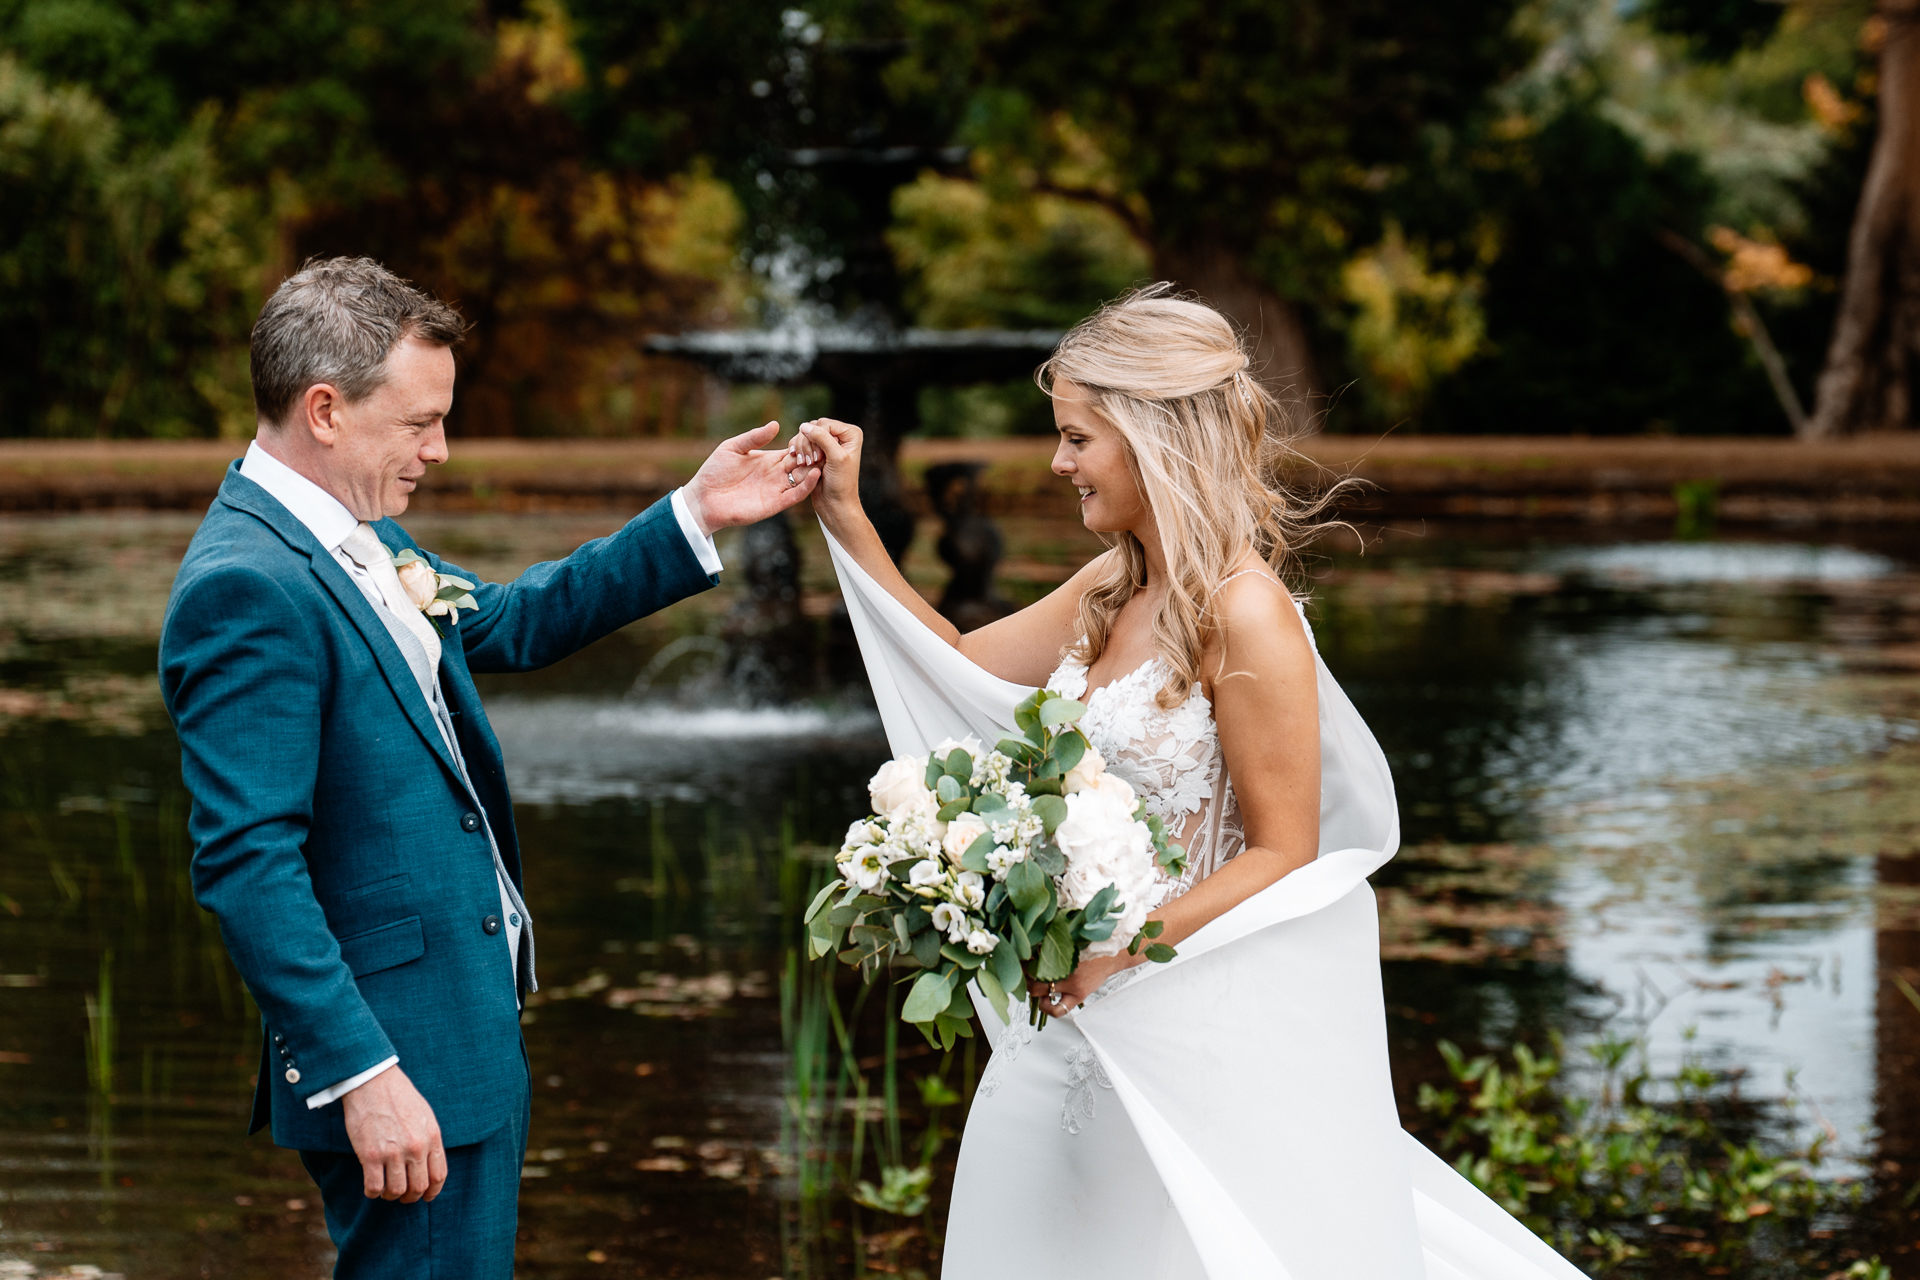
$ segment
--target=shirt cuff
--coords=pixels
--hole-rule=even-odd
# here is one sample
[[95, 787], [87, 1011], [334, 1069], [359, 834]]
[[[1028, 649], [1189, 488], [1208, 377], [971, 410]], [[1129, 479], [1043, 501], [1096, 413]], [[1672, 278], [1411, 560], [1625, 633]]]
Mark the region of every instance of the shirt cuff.
[[399, 1063], [396, 1055], [390, 1057], [371, 1068], [309, 1097], [305, 1102], [310, 1111], [331, 1103]]
[[675, 489], [671, 495], [671, 506], [681, 529], [702, 569], [710, 576], [719, 576], [723, 567], [715, 542], [711, 536], [702, 534], [692, 516], [681, 489]]

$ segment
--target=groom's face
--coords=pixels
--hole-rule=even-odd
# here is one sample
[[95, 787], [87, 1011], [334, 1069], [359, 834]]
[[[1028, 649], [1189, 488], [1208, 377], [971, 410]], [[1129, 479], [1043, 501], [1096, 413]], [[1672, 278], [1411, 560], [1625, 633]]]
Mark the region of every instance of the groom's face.
[[327, 416], [332, 428], [330, 444], [316, 432], [327, 454], [328, 487], [359, 519], [371, 521], [404, 513], [412, 493], [429, 465], [444, 462], [449, 457], [443, 420], [451, 405], [455, 376], [451, 349], [414, 338], [404, 339], [388, 356], [386, 382], [359, 402], [334, 401]]

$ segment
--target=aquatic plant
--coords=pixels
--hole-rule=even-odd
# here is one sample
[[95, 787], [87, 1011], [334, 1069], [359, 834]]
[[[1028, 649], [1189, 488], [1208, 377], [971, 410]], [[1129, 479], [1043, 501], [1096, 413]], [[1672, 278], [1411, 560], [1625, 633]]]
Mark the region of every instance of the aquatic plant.
[[[1655, 1076], [1648, 1067], [1644, 1041], [1609, 1036], [1587, 1047], [1602, 1076], [1597, 1098], [1564, 1087], [1561, 1060], [1516, 1044], [1504, 1064], [1492, 1055], [1469, 1057], [1449, 1040], [1438, 1043], [1454, 1087], [1420, 1086], [1419, 1110], [1443, 1124], [1436, 1145], [1466, 1177], [1563, 1252], [1610, 1268], [1650, 1254], [1673, 1252], [1726, 1262], [1748, 1253], [1759, 1225], [1804, 1220], [1860, 1203], [1861, 1187], [1846, 1177], [1817, 1177], [1824, 1135], [1797, 1151], [1780, 1150], [1736, 1132], [1727, 1100], [1713, 1093], [1720, 1078], [1689, 1057], [1671, 1075]], [[1637, 1050], [1638, 1064], [1629, 1075], [1622, 1070]], [[1564, 1048], [1556, 1034], [1555, 1056]]]

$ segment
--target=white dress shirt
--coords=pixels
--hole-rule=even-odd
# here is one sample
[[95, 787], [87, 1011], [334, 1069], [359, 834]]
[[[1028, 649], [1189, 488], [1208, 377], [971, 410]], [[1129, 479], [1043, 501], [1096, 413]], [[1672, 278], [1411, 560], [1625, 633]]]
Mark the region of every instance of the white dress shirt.
[[[325, 548], [377, 610], [386, 608], [384, 597], [370, 574], [341, 547], [361, 522], [334, 496], [266, 451], [256, 442], [250, 443], [239, 472], [282, 504]], [[723, 567], [712, 537], [701, 534], [691, 515], [682, 491], [676, 488], [671, 495], [671, 508], [700, 566], [710, 575], [718, 574]], [[398, 1063], [397, 1055], [307, 1098], [309, 1110], [332, 1102]], [[521, 932], [505, 880], [499, 886], [502, 906], [501, 919], [508, 937], [511, 972], [517, 974], [517, 959]]]

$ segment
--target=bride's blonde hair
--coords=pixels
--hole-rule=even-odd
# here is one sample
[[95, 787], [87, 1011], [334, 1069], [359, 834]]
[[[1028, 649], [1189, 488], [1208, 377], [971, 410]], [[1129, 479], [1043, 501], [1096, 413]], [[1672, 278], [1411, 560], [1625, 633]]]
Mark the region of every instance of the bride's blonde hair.
[[[1281, 462], [1299, 458], [1288, 443], [1294, 433], [1286, 410], [1250, 373], [1250, 356], [1228, 319], [1206, 304], [1175, 296], [1173, 285], [1162, 283], [1132, 292], [1104, 306], [1069, 332], [1035, 378], [1050, 396], [1062, 380], [1080, 389], [1092, 409], [1119, 432], [1158, 527], [1167, 563], [1168, 591], [1152, 622], [1154, 648], [1170, 670], [1157, 700], [1165, 709], [1181, 704], [1199, 677], [1212, 599], [1250, 547], [1282, 580], [1297, 568], [1297, 554], [1333, 493], [1305, 501], [1290, 494], [1277, 479]], [[1090, 666], [1103, 652], [1120, 609], [1146, 582], [1146, 558], [1133, 533], [1101, 535], [1118, 552], [1105, 574], [1083, 595], [1079, 608], [1083, 638], [1067, 652], [1076, 661]]]

